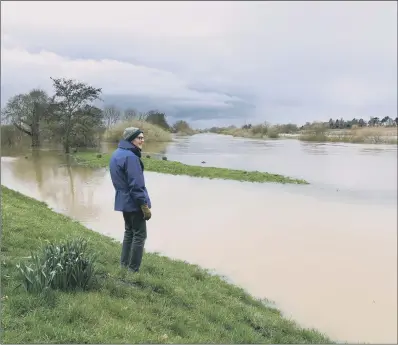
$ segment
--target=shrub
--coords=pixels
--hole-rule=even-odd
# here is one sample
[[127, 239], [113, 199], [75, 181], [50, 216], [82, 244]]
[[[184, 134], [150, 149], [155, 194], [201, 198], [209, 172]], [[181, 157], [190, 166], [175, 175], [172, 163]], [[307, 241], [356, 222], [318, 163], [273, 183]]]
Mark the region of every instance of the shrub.
[[282, 133], [291, 134], [297, 133], [299, 130], [297, 125], [295, 124], [290, 124], [291, 123], [287, 124], [278, 125], [274, 126], [276, 127], [278, 133]]
[[146, 142], [166, 142], [171, 141], [171, 133], [163, 129], [156, 125], [154, 125], [145, 121], [136, 120], [130, 120], [119, 123], [105, 132], [104, 139], [110, 142], [119, 142], [122, 137], [123, 132], [126, 127], [137, 127], [144, 131], [145, 139]]
[[170, 129], [170, 125], [167, 122], [166, 118], [166, 114], [162, 112], [151, 110], [153, 111], [149, 111], [145, 116], [146, 116], [145, 121], [152, 124], [157, 126], [167, 131], [171, 130]]
[[255, 125], [251, 127], [250, 131], [255, 135], [259, 134], [260, 135], [265, 136], [263, 135], [267, 135], [268, 130], [268, 126], [267, 125], [259, 124], [260, 125]]
[[268, 130], [267, 136], [270, 138], [275, 139], [279, 138], [279, 133], [277, 129], [273, 127], [270, 127]]
[[300, 135], [299, 139], [305, 141], [312, 141], [321, 142], [328, 141], [327, 130], [324, 126], [315, 125], [310, 131], [310, 129], [305, 131], [304, 133]]
[[89, 290], [94, 286], [95, 280], [95, 257], [91, 254], [87, 253], [87, 241], [81, 238], [77, 238], [61, 243], [50, 243], [44, 247], [42, 251], [31, 256], [31, 263], [26, 263], [18, 264], [17, 266], [22, 284], [26, 291], [34, 293], [41, 293], [49, 289], [65, 291], [84, 290]]
[[183, 134], [187, 135], [191, 135], [195, 134], [195, 131], [191, 128], [187, 122], [183, 120], [178, 120], [172, 127], [172, 132], [175, 133]]

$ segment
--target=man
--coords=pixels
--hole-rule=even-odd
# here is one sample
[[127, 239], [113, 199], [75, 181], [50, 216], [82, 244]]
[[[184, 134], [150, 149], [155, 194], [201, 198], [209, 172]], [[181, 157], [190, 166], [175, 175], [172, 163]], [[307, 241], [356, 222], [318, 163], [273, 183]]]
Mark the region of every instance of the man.
[[144, 166], [141, 160], [141, 152], [144, 139], [143, 133], [139, 128], [129, 127], [124, 130], [122, 139], [119, 143], [117, 148], [112, 155], [109, 164], [112, 182], [115, 189], [115, 200], [114, 209], [123, 213], [125, 225], [125, 229], [121, 255], [121, 265], [134, 272], [138, 272], [141, 264], [145, 242], [147, 235], [146, 223], [151, 217], [151, 202], [145, 185], [144, 174]]

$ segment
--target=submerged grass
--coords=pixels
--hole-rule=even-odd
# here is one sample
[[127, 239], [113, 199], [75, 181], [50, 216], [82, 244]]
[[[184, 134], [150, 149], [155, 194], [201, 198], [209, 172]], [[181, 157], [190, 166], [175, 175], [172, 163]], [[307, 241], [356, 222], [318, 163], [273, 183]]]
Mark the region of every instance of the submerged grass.
[[[2, 215], [3, 235], [1, 245], [2, 331], [3, 343], [197, 343], [331, 343], [329, 338], [314, 330], [302, 329], [293, 322], [283, 318], [278, 310], [266, 306], [237, 287], [232, 285], [196, 266], [150, 253], [145, 253], [141, 273], [133, 275], [119, 269], [120, 244], [110, 238], [88, 229], [67, 217], [53, 212], [44, 204], [2, 186]], [[17, 287], [20, 283], [16, 265], [42, 246], [45, 241], [56, 242], [82, 237], [88, 241], [90, 248], [99, 254], [96, 261], [96, 268], [99, 284], [96, 288], [89, 291], [66, 292], [59, 290], [51, 290], [46, 294], [34, 294]]]
[[[272, 174], [264, 172], [237, 170], [222, 168], [197, 166], [187, 165], [179, 162], [146, 158], [142, 158], [146, 171], [150, 171], [168, 174], [179, 175], [186, 175], [196, 177], [215, 179], [221, 179], [254, 182], [267, 182], [299, 184], [310, 184], [306, 181], [301, 179], [296, 179], [277, 174]], [[72, 154], [77, 163], [95, 168], [108, 167], [111, 154], [109, 153], [99, 155], [92, 152], [79, 152]]]

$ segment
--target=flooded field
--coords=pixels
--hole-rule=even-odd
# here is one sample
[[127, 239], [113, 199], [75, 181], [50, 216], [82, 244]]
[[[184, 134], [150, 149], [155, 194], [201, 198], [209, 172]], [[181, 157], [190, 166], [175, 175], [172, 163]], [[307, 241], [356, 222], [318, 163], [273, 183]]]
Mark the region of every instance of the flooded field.
[[[213, 269], [246, 289], [255, 296], [272, 300], [285, 314], [305, 326], [316, 327], [338, 341], [394, 343], [397, 339], [397, 152], [396, 146], [304, 143], [294, 140], [259, 141], [205, 134], [186, 138], [180, 138], [161, 150], [169, 159], [191, 164], [273, 172], [306, 179], [310, 182], [309, 186], [246, 183], [175, 176], [146, 172], [146, 178], [153, 205], [153, 217], [148, 223], [148, 236], [147, 249]], [[26, 157], [2, 150], [2, 184], [25, 194], [47, 202], [53, 209], [75, 218], [94, 230], [121, 240], [124, 230], [122, 215], [113, 211], [114, 192], [107, 169], [93, 170], [68, 164], [66, 158], [57, 151], [43, 151]]]

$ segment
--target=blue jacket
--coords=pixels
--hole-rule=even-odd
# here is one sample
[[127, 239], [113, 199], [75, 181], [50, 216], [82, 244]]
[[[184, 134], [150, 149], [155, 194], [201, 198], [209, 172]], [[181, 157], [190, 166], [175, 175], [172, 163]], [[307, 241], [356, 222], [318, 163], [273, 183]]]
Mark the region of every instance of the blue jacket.
[[124, 140], [120, 140], [118, 147], [114, 152], [111, 157], [109, 165], [112, 182], [115, 189], [115, 198], [114, 211], [133, 212], [141, 211], [140, 205], [147, 204], [150, 209], [151, 207], [151, 202], [145, 185], [145, 181], [139, 158], [130, 150], [134, 147], [130, 142]]

